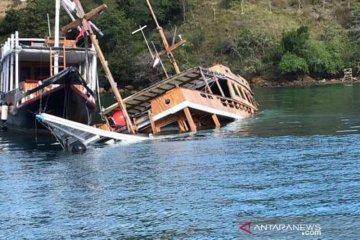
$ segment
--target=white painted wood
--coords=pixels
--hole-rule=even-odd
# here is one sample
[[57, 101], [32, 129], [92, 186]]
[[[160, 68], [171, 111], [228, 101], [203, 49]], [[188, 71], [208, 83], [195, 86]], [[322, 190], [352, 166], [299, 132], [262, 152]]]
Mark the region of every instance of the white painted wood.
[[9, 85], [10, 91], [14, 89], [14, 54], [15, 42], [15, 38], [14, 34], [11, 34], [10, 43], [11, 52], [12, 52], [10, 56], [10, 81]]
[[19, 45], [19, 34], [17, 30], [15, 33], [15, 87], [16, 89], [19, 88], [19, 50], [20, 52]]
[[[37, 115], [37, 119], [45, 123], [49, 122], [61, 126], [76, 130], [82, 131], [93, 135], [90, 137], [92, 138], [97, 135], [101, 137], [104, 137], [127, 142], [134, 142], [143, 141], [149, 139], [146, 137], [138, 136], [113, 132], [100, 129], [90, 126], [76, 122], [68, 120], [48, 114], [44, 113]], [[90, 139], [90, 138], [86, 140], [85, 141], [85, 142]]]
[[59, 50], [56, 48], [59, 48], [60, 29], [60, 22], [59, 24], [60, 18], [60, 0], [56, 0], [55, 13], [55, 25], [54, 44], [55, 49], [54, 60], [54, 75], [56, 75], [58, 73], [59, 69]]

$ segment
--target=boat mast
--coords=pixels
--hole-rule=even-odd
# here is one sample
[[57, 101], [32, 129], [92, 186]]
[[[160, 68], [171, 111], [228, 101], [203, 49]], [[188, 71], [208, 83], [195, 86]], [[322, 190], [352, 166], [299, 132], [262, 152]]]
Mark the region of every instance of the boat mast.
[[128, 132], [135, 135], [136, 131], [134, 125], [133, 125], [126, 108], [126, 106], [117, 87], [117, 83], [116, 83], [108, 66], [108, 63], [100, 47], [96, 36], [92, 28], [93, 25], [91, 24], [90, 19], [98, 15], [106, 9], [108, 5], [104, 4], [92, 10], [88, 13], [85, 13], [81, 4], [79, 0], [73, 0], [76, 6], [77, 14], [79, 18], [67, 25], [62, 28], [62, 31], [66, 32], [68, 29], [75, 28], [81, 25], [90, 37], [91, 42], [96, 52], [105, 73], [105, 75], [108, 80], [113, 91], [113, 93], [119, 106], [123, 113], [126, 120]]
[[161, 39], [165, 50], [168, 57], [169, 57], [170, 61], [172, 64], [177, 75], [178, 74], [180, 73], [180, 70], [177, 63], [175, 58], [173, 54], [163, 30], [163, 29], [159, 24], [155, 14], [152, 8], [151, 4], [149, 0], [146, 0], [149, 10], [153, 18], [155, 23]]
[[56, 0], [55, 9], [55, 25], [54, 44], [55, 51], [54, 58], [54, 75], [56, 75], [58, 73], [59, 69], [59, 46], [60, 30], [60, 26], [59, 28], [60, 22], [59, 24], [60, 18], [60, 0]]

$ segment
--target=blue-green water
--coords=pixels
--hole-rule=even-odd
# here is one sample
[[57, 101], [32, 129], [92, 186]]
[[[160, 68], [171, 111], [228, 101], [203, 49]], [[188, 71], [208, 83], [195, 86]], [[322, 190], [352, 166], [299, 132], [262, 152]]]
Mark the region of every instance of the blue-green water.
[[[257, 89], [256, 94], [262, 110], [256, 117], [231, 124], [223, 129], [169, 139], [156, 140], [132, 145], [99, 146], [89, 149], [84, 155], [74, 155], [63, 152], [58, 145], [50, 145], [47, 139], [35, 139], [10, 132], [0, 134], [0, 239], [240, 239], [360, 239], [360, 117], [360, 86], [331, 86], [308, 88]], [[302, 235], [302, 231], [257, 230], [255, 226], [261, 224], [285, 225], [316, 224], [321, 228], [321, 235], [311, 236]], [[248, 222], [252, 222], [251, 234], [241, 231], [239, 227]]]

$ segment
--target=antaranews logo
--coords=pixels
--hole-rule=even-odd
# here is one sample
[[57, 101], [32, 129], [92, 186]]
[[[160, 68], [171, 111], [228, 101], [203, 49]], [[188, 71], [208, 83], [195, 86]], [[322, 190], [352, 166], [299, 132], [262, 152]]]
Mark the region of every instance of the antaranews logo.
[[248, 234], [259, 233], [267, 231], [282, 232], [286, 233], [293, 232], [299, 232], [304, 236], [320, 236], [321, 234], [321, 225], [319, 224], [254, 224], [250, 221], [251, 222], [247, 222], [239, 227], [242, 231]]
[[252, 234], [251, 230], [251, 226], [252, 222], [248, 222], [240, 226], [240, 229], [245, 232], [249, 234]]

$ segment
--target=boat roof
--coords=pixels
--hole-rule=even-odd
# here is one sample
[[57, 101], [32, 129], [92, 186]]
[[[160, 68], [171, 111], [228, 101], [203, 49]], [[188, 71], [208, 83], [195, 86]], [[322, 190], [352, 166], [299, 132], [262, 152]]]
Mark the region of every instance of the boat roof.
[[[207, 80], [208, 84], [210, 84], [215, 81], [214, 76], [220, 78], [224, 78], [224, 76], [215, 72], [209, 71], [208, 69], [200, 67], [195, 67], [172, 77], [165, 79], [154, 84], [124, 99], [124, 102], [127, 106], [127, 110], [130, 114], [134, 114], [144, 112], [150, 105], [152, 100], [168, 91], [177, 87], [183, 87], [189, 89], [198, 89], [206, 85], [202, 75], [203, 74]], [[103, 113], [106, 114], [112, 111], [118, 107], [117, 102], [107, 108]]]
[[[27, 47], [23, 47], [19, 53], [19, 61], [28, 61], [32, 62], [36, 61], [43, 62], [45, 63], [50, 61], [49, 55], [50, 53], [50, 48], [41, 48]], [[94, 51], [86, 51], [85, 49], [79, 48], [67, 48], [66, 51], [66, 60], [67, 64], [76, 64], [81, 63], [86, 61], [86, 58], [87, 54], [91, 55], [95, 55]]]

